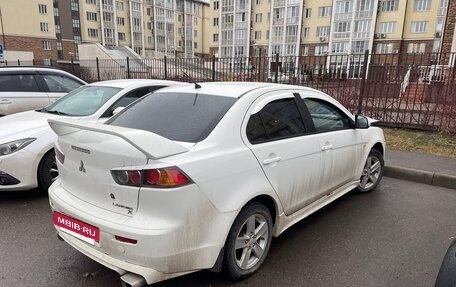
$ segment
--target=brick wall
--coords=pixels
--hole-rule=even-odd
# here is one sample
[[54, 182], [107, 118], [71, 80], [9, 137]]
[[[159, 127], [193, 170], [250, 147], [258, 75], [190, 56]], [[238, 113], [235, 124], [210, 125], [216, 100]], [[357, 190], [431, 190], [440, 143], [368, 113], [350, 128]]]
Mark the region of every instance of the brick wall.
[[448, 14], [447, 18], [446, 16], [446, 21], [444, 30], [442, 48], [443, 60], [442, 58], [443, 63], [440, 64], [448, 64], [451, 50], [452, 43], [454, 35], [455, 28], [456, 22], [456, 1], [452, 0], [453, 1], [449, 1]]
[[[35, 60], [42, 62], [43, 59], [50, 59], [54, 62], [57, 58], [56, 43], [56, 39], [37, 38], [5, 35], [4, 37], [0, 37], [0, 42], [5, 46], [5, 50], [12, 51], [28, 51], [33, 52]], [[51, 50], [43, 50], [43, 40], [48, 40], [51, 45]], [[5, 43], [2, 43], [4, 38], [5, 39]]]

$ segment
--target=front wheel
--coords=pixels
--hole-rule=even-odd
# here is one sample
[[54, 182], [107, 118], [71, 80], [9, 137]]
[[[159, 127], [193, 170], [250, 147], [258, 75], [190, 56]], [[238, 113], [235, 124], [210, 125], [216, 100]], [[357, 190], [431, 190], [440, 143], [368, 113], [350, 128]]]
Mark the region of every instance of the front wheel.
[[44, 155], [40, 163], [38, 168], [38, 172], [37, 176], [39, 188], [43, 191], [47, 192], [47, 191], [50, 186], [57, 178], [59, 173], [57, 167], [55, 159], [55, 154], [54, 150], [51, 150]]
[[383, 175], [384, 171], [384, 160], [382, 155], [379, 151], [375, 150], [371, 150], [368, 156], [364, 167], [362, 173], [358, 187], [355, 191], [358, 193], [366, 193], [371, 191], [375, 189], [379, 183]]
[[251, 275], [259, 269], [267, 256], [271, 242], [272, 236], [272, 221], [270, 212], [265, 206], [259, 203], [252, 203], [247, 205], [243, 208], [234, 222], [228, 235], [225, 247], [224, 266], [226, 271], [231, 278], [235, 279], [239, 279], [247, 277]]

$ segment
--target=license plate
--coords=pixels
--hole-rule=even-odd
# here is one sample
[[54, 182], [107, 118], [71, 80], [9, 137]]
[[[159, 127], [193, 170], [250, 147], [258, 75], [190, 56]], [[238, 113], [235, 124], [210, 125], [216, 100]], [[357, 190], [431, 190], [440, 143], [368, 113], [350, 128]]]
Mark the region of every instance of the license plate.
[[63, 214], [55, 211], [53, 214], [53, 219], [54, 225], [58, 226], [60, 230], [93, 245], [97, 242], [99, 242], [100, 232], [98, 228]]

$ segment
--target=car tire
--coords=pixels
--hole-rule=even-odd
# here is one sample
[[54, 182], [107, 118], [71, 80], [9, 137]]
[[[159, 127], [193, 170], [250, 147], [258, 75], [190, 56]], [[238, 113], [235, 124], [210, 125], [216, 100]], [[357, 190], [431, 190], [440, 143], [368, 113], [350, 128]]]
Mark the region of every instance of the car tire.
[[384, 159], [381, 153], [374, 149], [370, 151], [365, 163], [360, 180], [360, 182], [358, 186], [355, 190], [356, 193], [367, 193], [373, 191], [377, 187], [383, 176], [384, 170]]
[[267, 256], [270, 246], [272, 238], [272, 219], [269, 210], [263, 205], [256, 202], [252, 202], [243, 208], [235, 220], [228, 234], [225, 246], [224, 267], [225, 272], [233, 279], [241, 279], [250, 276], [259, 269]]
[[57, 177], [58, 176], [58, 172], [55, 159], [55, 153], [53, 149], [52, 149], [44, 155], [40, 162], [38, 169], [37, 175], [38, 183], [39, 188], [44, 192], [47, 192], [49, 187]]

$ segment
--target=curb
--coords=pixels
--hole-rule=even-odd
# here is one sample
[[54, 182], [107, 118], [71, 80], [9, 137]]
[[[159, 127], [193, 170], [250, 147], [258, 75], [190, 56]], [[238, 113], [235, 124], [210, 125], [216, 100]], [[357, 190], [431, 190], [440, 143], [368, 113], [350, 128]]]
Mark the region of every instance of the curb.
[[432, 172], [421, 170], [415, 169], [396, 166], [385, 166], [384, 175], [388, 177], [411, 181], [431, 185], [452, 189], [456, 190], [456, 176], [444, 174], [436, 172]]

